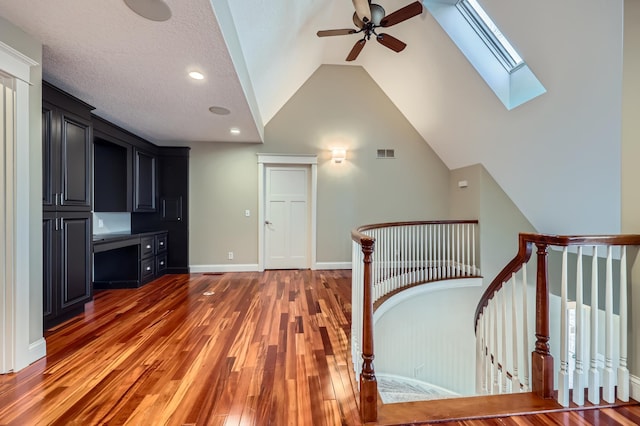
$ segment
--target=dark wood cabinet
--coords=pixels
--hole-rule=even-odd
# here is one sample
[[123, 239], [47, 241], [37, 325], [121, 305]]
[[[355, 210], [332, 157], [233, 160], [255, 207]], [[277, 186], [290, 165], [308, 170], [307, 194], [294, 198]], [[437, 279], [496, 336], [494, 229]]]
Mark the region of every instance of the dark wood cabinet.
[[43, 308], [45, 328], [49, 328], [83, 311], [85, 303], [91, 300], [92, 296], [91, 275], [91, 246], [92, 220], [90, 212], [43, 212]]
[[156, 212], [156, 198], [157, 178], [156, 174], [157, 164], [157, 159], [155, 155], [134, 148], [134, 212]]
[[43, 209], [50, 211], [91, 211], [92, 170], [91, 166], [92, 146], [92, 130], [91, 121], [55, 106], [47, 102], [43, 102], [43, 142], [42, 146], [43, 158]]
[[84, 304], [92, 299], [91, 273], [92, 203], [92, 158], [93, 136], [91, 117], [91, 106], [43, 81], [42, 135], [43, 235], [43, 311], [45, 328], [49, 328], [84, 310]]
[[132, 146], [112, 138], [108, 140], [96, 134], [94, 140], [94, 212], [132, 212]]
[[167, 273], [189, 273], [189, 232], [188, 219], [189, 215], [188, 208], [189, 186], [189, 148], [167, 147], [161, 149], [160, 162], [160, 212], [161, 229], [168, 229], [168, 245], [170, 249], [167, 256]]
[[94, 287], [100, 289], [129, 288], [139, 287], [165, 274], [166, 270], [168, 250], [167, 245], [167, 232], [159, 231], [139, 234], [96, 236], [93, 245], [94, 267]]

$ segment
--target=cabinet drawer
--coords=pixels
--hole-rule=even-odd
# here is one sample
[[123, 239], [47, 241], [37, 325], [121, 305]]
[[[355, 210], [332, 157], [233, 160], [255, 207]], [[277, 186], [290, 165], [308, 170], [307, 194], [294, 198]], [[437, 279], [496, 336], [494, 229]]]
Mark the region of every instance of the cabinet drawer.
[[167, 266], [167, 257], [166, 253], [156, 256], [156, 276], [160, 276], [164, 274], [166, 270]]
[[167, 248], [167, 234], [165, 233], [163, 234], [159, 234], [155, 236], [155, 240], [156, 254], [158, 254], [166, 252]]
[[150, 237], [145, 237], [141, 238], [141, 258], [143, 259], [150, 256], [154, 254], [154, 236], [148, 236]]
[[141, 270], [140, 273], [141, 282], [145, 282], [153, 278], [155, 274], [155, 257], [150, 258], [141, 260], [140, 265]]

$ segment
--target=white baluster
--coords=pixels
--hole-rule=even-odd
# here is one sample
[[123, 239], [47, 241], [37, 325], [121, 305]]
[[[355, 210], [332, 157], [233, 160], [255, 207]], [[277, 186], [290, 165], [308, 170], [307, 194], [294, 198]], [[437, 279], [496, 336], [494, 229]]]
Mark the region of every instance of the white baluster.
[[513, 353], [512, 355], [513, 363], [512, 392], [520, 392], [520, 382], [518, 370], [519, 357], [518, 352], [518, 325], [519, 325], [517, 317], [517, 298], [516, 293], [517, 291], [516, 274], [512, 272], [511, 283], [511, 290], [512, 298], [511, 302], [512, 322], [512, 349]]
[[498, 376], [499, 378], [499, 371], [498, 366], [499, 362], [498, 357], [498, 327], [497, 298], [497, 294], [493, 294], [495, 295], [491, 301], [493, 322], [493, 329], [492, 346], [491, 353], [493, 357], [492, 367], [493, 371], [493, 387], [492, 394], [499, 394], [500, 392]]
[[476, 223], [473, 226], [472, 241], [471, 245], [472, 251], [472, 264], [473, 276], [478, 275], [478, 271], [476, 269], [476, 265], [475, 244], [475, 238], [477, 227]]
[[501, 295], [500, 299], [502, 315], [502, 322], [501, 327], [502, 331], [501, 344], [501, 349], [502, 381], [501, 388], [503, 393], [508, 393], [507, 384], [507, 374], [508, 370], [507, 359], [507, 320], [506, 322], [507, 314], [506, 293], [503, 282], [503, 287], [500, 291]]
[[523, 316], [523, 371], [523, 392], [527, 392], [529, 389], [529, 379], [530, 375], [529, 360], [529, 352], [528, 323], [527, 286], [527, 272], [526, 263], [523, 263], [522, 269], [522, 281], [523, 283], [522, 288], [523, 310], [522, 308]]
[[558, 374], [558, 403], [566, 408], [569, 404], [569, 386], [568, 341], [569, 337], [567, 315], [567, 246], [563, 247], [561, 274], [561, 309], [560, 332], [560, 370]]
[[573, 401], [576, 405], [580, 406], [584, 405], [584, 389], [585, 385], [584, 360], [584, 330], [585, 326], [584, 322], [583, 295], [583, 276], [582, 253], [582, 246], [579, 245], [577, 255], [576, 278], [576, 306], [575, 329], [575, 365], [573, 385]]
[[613, 369], [613, 297], [612, 246], [608, 246], [607, 251], [605, 289], [605, 366], [603, 374], [603, 384], [602, 397], [604, 401], [611, 403], [615, 402], [615, 384], [616, 376]]
[[627, 285], [627, 265], [626, 246], [622, 246], [622, 251], [620, 265], [620, 362], [617, 373], [618, 375], [617, 399], [628, 403], [630, 395], [630, 382], [629, 371], [627, 367], [627, 340], [628, 324]]
[[600, 384], [600, 378], [597, 366], [597, 352], [598, 330], [598, 276], [597, 253], [597, 246], [593, 246], [592, 271], [591, 300], [591, 306], [590, 355], [589, 384], [588, 391], [588, 401], [594, 404], [598, 404], [600, 400], [599, 392]]
[[490, 325], [491, 317], [488, 303], [483, 310], [485, 320], [483, 325], [484, 329], [483, 331], [484, 339], [484, 354], [485, 364], [484, 371], [485, 375], [483, 385], [485, 394], [491, 394], [491, 361], [490, 354], [489, 350], [491, 342], [490, 331]]
[[483, 394], [483, 375], [484, 357], [482, 352], [483, 340], [483, 335], [482, 333], [483, 329], [482, 324], [484, 320], [482, 312], [477, 320], [476, 327], [476, 379], [475, 383], [476, 387], [476, 394]]

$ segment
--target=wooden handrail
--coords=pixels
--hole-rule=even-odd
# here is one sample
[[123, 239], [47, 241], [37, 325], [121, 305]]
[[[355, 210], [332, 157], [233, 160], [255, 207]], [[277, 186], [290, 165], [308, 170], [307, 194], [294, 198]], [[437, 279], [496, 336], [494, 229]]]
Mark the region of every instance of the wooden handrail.
[[478, 224], [478, 220], [437, 220], [433, 221], [418, 221], [396, 222], [374, 224], [364, 225], [359, 227], [352, 231], [352, 238], [354, 242], [359, 242], [354, 235], [362, 235], [366, 237], [366, 235], [361, 232], [375, 229], [384, 228], [405, 226], [420, 225], [427, 225], [450, 224]]
[[484, 309], [493, 297], [498, 292], [514, 273], [518, 272], [524, 264], [528, 262], [532, 253], [533, 245], [537, 248], [536, 312], [535, 349], [532, 355], [532, 391], [543, 398], [552, 398], [554, 394], [553, 375], [553, 360], [549, 347], [550, 330], [549, 309], [549, 288], [547, 272], [547, 251], [549, 246], [557, 246], [562, 247], [584, 245], [599, 246], [603, 245], [614, 246], [640, 245], [640, 235], [631, 234], [626, 235], [563, 236], [525, 233], [519, 234], [518, 253], [501, 271], [491, 283], [480, 299], [476, 309], [474, 321], [474, 328], [477, 334], [479, 320]]

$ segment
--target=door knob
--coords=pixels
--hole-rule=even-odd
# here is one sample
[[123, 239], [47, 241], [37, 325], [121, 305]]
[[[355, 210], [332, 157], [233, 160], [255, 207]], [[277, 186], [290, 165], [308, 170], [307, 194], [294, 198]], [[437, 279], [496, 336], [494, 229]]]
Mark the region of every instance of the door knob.
[[271, 222], [267, 220], [265, 220], [265, 225], [272, 225], [272, 222]]

